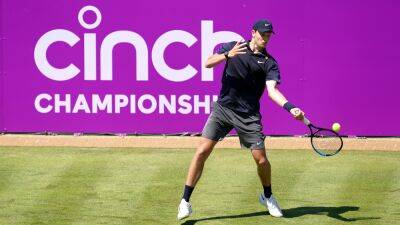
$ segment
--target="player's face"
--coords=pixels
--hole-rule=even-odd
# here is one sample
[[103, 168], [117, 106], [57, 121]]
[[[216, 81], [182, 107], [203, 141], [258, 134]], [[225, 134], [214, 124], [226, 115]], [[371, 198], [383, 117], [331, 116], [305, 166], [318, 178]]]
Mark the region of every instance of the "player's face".
[[267, 32], [261, 33], [258, 31], [256, 31], [252, 30], [252, 35], [254, 39], [256, 45], [261, 48], [265, 48], [272, 34], [271, 32]]

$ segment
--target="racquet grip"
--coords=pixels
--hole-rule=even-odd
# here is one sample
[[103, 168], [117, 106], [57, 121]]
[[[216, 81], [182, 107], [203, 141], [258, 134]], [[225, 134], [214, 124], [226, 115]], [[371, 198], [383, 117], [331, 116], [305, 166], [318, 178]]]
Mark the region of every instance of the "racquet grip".
[[312, 123], [305, 117], [303, 117], [303, 120], [302, 120], [304, 124], [308, 126], [309, 125]]

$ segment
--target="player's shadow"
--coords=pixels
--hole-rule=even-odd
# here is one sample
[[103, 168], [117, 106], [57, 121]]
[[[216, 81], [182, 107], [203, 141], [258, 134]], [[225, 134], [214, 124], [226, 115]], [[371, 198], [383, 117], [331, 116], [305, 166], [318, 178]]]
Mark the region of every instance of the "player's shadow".
[[[380, 217], [365, 217], [347, 218], [341, 215], [342, 214], [351, 211], [358, 211], [360, 207], [352, 206], [341, 206], [337, 207], [299, 207], [288, 209], [283, 209], [284, 218], [294, 218], [303, 216], [308, 215], [325, 215], [332, 218], [342, 221], [347, 222], [351, 222], [361, 220], [380, 219]], [[181, 224], [183, 225], [192, 225], [198, 222], [203, 221], [240, 218], [252, 217], [269, 215], [269, 213], [265, 211], [243, 214], [235, 215], [219, 216], [203, 218], [195, 220], [188, 220]]]
[[325, 215], [332, 218], [345, 222], [350, 222], [354, 221], [363, 220], [380, 219], [380, 217], [363, 217], [347, 218], [341, 215], [347, 212], [352, 211], [358, 211], [360, 207], [353, 206], [349, 206], [329, 207], [325, 207], [319, 206], [321, 207], [300, 207], [283, 210], [284, 217], [287, 218], [293, 218], [302, 216], [307, 215]]

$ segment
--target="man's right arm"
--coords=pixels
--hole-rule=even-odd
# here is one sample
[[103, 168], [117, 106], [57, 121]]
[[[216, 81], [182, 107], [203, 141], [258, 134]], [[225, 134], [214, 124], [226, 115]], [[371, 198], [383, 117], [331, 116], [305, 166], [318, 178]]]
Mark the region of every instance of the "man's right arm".
[[[285, 108], [286, 110], [285, 104], [288, 103], [289, 103], [282, 93], [279, 90], [277, 85], [277, 81], [273, 80], [267, 80], [266, 82], [266, 86], [267, 88], [269, 97], [277, 104], [280, 106]], [[304, 112], [300, 109], [296, 107], [292, 106], [294, 108], [288, 109], [287, 109], [295, 118], [299, 120], [303, 120], [304, 116]]]
[[211, 56], [206, 60], [205, 67], [208, 68], [212, 68], [228, 58], [231, 58], [239, 54], [246, 54], [246, 43], [238, 44], [242, 42], [238, 41], [229, 51], [227, 48], [227, 55], [226, 57], [223, 51], [215, 54]]

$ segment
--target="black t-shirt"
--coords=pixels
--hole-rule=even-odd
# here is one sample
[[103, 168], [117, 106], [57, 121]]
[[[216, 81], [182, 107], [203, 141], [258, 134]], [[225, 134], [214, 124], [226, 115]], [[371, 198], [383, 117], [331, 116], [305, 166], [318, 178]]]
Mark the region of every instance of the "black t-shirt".
[[[280, 83], [280, 74], [278, 65], [274, 58], [269, 55], [266, 51], [255, 54], [250, 48], [248, 43], [246, 53], [247, 54], [240, 54], [233, 57], [226, 61], [226, 62], [222, 78], [222, 87], [218, 101], [219, 104], [238, 112], [247, 113], [259, 113], [260, 105], [259, 101], [265, 89], [267, 79], [268, 80], [274, 80]], [[218, 50], [218, 54], [222, 54], [232, 49], [237, 42], [230, 42], [222, 45], [222, 47]]]

